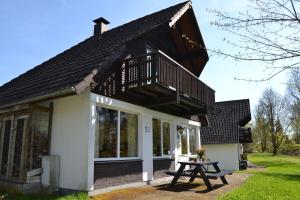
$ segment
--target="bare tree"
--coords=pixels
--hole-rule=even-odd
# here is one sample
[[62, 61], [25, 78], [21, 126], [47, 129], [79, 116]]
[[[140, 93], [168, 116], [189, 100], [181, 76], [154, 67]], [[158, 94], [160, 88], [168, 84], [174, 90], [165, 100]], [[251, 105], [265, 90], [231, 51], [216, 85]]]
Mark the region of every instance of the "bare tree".
[[256, 140], [260, 145], [262, 153], [263, 151], [264, 153], [267, 149], [267, 142], [269, 135], [268, 126], [264, 116], [263, 108], [260, 106], [263, 104], [259, 103], [256, 107], [255, 112], [255, 123], [253, 129], [253, 134], [254, 140]]
[[215, 10], [209, 10], [218, 18], [214, 21], [210, 23], [222, 30], [229, 32], [231, 36], [230, 39], [224, 38], [224, 41], [232, 47], [232, 52], [218, 49], [212, 50], [211, 51], [223, 56], [232, 58], [238, 61], [252, 61], [263, 62], [259, 65], [266, 67], [268, 75], [260, 79], [243, 79], [239, 78], [240, 80], [257, 81], [265, 81], [269, 80], [278, 74], [285, 70], [293, 68], [299, 68], [300, 60], [300, 0], [249, 0], [249, 4], [246, 10], [233, 15], [226, 12]]
[[289, 103], [290, 119], [291, 129], [293, 133], [293, 140], [298, 144], [300, 144], [300, 69], [292, 69], [290, 75], [287, 85], [287, 98], [289, 99]]
[[285, 116], [287, 115], [285, 105], [286, 105], [285, 100], [282, 96], [272, 89], [271, 88], [267, 88], [263, 93], [263, 94], [260, 100], [260, 105], [263, 109], [263, 112], [264, 118], [267, 122], [268, 130], [270, 134], [273, 155], [276, 155], [281, 147], [284, 143], [286, 138], [285, 131], [282, 125], [286, 123], [286, 118]]

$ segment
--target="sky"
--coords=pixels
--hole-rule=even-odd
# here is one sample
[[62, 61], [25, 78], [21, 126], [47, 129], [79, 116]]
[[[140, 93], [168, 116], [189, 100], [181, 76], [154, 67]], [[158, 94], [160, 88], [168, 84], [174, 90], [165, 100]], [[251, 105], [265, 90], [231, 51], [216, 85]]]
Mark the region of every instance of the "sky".
[[[12, 0], [1, 0], [0, 7], [0, 85], [5, 83], [80, 42], [89, 37], [93, 34], [93, 20], [99, 17], [103, 17], [110, 21], [110, 29], [135, 19], [178, 3], [183, 2], [183, 0], [162, 0], [158, 1], [148, 0], [112, 0], [108, 1], [92, 0], [87, 1], [71, 0], [53, 0], [49, 1], [31, 0], [22, 1]], [[252, 63], [236, 62], [228, 58], [224, 58], [217, 56], [211, 56], [204, 70], [199, 78], [216, 91], [216, 101], [221, 101], [250, 98], [252, 111], [266, 86], [267, 87], [274, 87], [279, 93], [284, 94], [286, 78], [286, 73], [283, 73], [267, 82], [263, 82], [255, 83], [235, 80], [234, 77], [250, 79], [257, 79], [267, 76], [265, 69], [256, 63]], [[207, 12], [207, 9], [221, 9], [230, 13], [236, 13], [246, 8], [247, 0], [212, 0], [208, 1], [198, 0], [192, 0], [193, 7], [203, 38], [208, 49], [221, 49], [226, 51], [231, 49], [223, 41], [224, 37], [230, 38], [230, 35], [223, 32], [210, 25], [210, 22], [216, 17], [211, 13]]]

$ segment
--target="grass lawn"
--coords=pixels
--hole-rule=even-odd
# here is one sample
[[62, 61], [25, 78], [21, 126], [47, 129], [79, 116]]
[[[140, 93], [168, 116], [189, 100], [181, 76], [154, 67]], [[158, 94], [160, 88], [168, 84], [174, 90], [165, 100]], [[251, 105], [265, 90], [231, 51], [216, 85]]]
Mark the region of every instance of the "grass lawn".
[[[249, 155], [250, 160], [257, 165], [266, 167], [265, 171], [260, 169], [256, 170], [250, 169], [241, 173], [252, 173], [253, 175], [248, 179], [244, 185], [237, 189], [231, 192], [220, 197], [219, 200], [290, 200], [300, 200], [300, 158], [293, 157], [287, 156], [273, 156], [270, 154], [261, 154], [258, 153]], [[8, 200], [88, 200], [87, 194], [83, 193], [75, 195], [62, 196], [44, 195], [26, 195], [8, 194]], [[4, 193], [0, 192], [0, 196]]]
[[290, 200], [300, 200], [300, 158], [288, 156], [273, 156], [270, 154], [264, 154], [258, 153], [249, 155], [250, 160], [257, 165], [262, 165], [266, 167], [266, 170], [263, 171], [249, 170], [243, 172], [249, 173], [253, 173], [254, 175], [248, 179], [246, 183], [241, 187], [219, 198], [221, 200]]
[[[47, 195], [42, 194], [38, 195], [30, 195], [12, 194], [8, 194], [7, 199], [8, 200], [87, 200], [88, 198], [87, 194], [83, 193], [79, 193], [79, 194], [63, 196]], [[2, 192], [0, 192], [0, 198], [1, 200], [1, 195], [5, 194]]]

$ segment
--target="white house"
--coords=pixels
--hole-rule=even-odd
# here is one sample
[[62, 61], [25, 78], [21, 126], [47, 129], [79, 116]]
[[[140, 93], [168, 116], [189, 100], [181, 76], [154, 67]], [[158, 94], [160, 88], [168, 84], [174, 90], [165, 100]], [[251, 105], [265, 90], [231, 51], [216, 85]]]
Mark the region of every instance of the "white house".
[[245, 128], [245, 126], [251, 119], [250, 104], [249, 99], [243, 99], [241, 100], [235, 100], [219, 102], [216, 102], [214, 111], [208, 115], [209, 126], [201, 126], [201, 142], [202, 146], [206, 151], [206, 157], [211, 160], [219, 161], [219, 166], [223, 169], [235, 170], [239, 170], [240, 163], [242, 160], [241, 155], [243, 154], [243, 150], [242, 145], [245, 143], [252, 143], [252, 137], [250, 128]]
[[91, 191], [112, 186], [141, 182], [148, 182], [166, 176], [165, 170], [174, 170], [179, 154], [194, 154], [196, 149], [200, 147], [200, 127], [206, 113], [214, 108], [214, 91], [198, 79], [209, 58], [190, 2], [184, 2], [112, 29], [108, 29], [109, 22], [103, 18], [95, 19], [94, 35], [80, 43], [30, 70], [0, 87], [0, 187], [13, 187], [24, 192], [45, 186], [66, 191]]

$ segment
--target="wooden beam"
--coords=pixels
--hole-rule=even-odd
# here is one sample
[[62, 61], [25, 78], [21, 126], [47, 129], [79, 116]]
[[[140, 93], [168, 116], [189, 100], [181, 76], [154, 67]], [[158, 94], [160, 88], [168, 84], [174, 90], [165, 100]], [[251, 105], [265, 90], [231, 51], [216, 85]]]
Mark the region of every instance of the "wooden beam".
[[157, 100], [151, 101], [151, 103], [147, 103], [149, 104], [145, 106], [148, 108], [154, 108], [166, 105], [175, 104], [180, 100], [177, 100], [177, 96], [175, 95], [172, 96], [169, 96], [164, 98], [160, 98]]
[[179, 54], [175, 55], [176, 59], [180, 62], [182, 62], [186, 60], [194, 59], [198, 57], [204, 58], [202, 57], [206, 54], [202, 51], [204, 50], [199, 49], [199, 50], [189, 53], [183, 54]]
[[[189, 60], [189, 64], [190, 63], [192, 70], [193, 68], [193, 73], [196, 73], [196, 67], [195, 67], [193, 62], [191, 61], [193, 60]], [[181, 28], [179, 23], [176, 27], [176, 29], [178, 32], [181, 37], [182, 35], [182, 33]], [[184, 45], [185, 52], [189, 52], [188, 49], [186, 42], [181, 38], [181, 40]]]
[[31, 104], [30, 107], [31, 109], [36, 110], [43, 112], [49, 112], [49, 107], [41, 106], [37, 104]]
[[1, 110], [0, 109], [0, 114], [8, 113], [13, 112], [17, 112], [21, 110], [29, 109], [30, 108], [29, 104], [25, 104], [23, 105], [19, 105], [11, 107]]
[[49, 115], [48, 130], [48, 153], [50, 156], [51, 142], [52, 134], [52, 130], [53, 114], [53, 102], [51, 102], [50, 105], [49, 111]]

